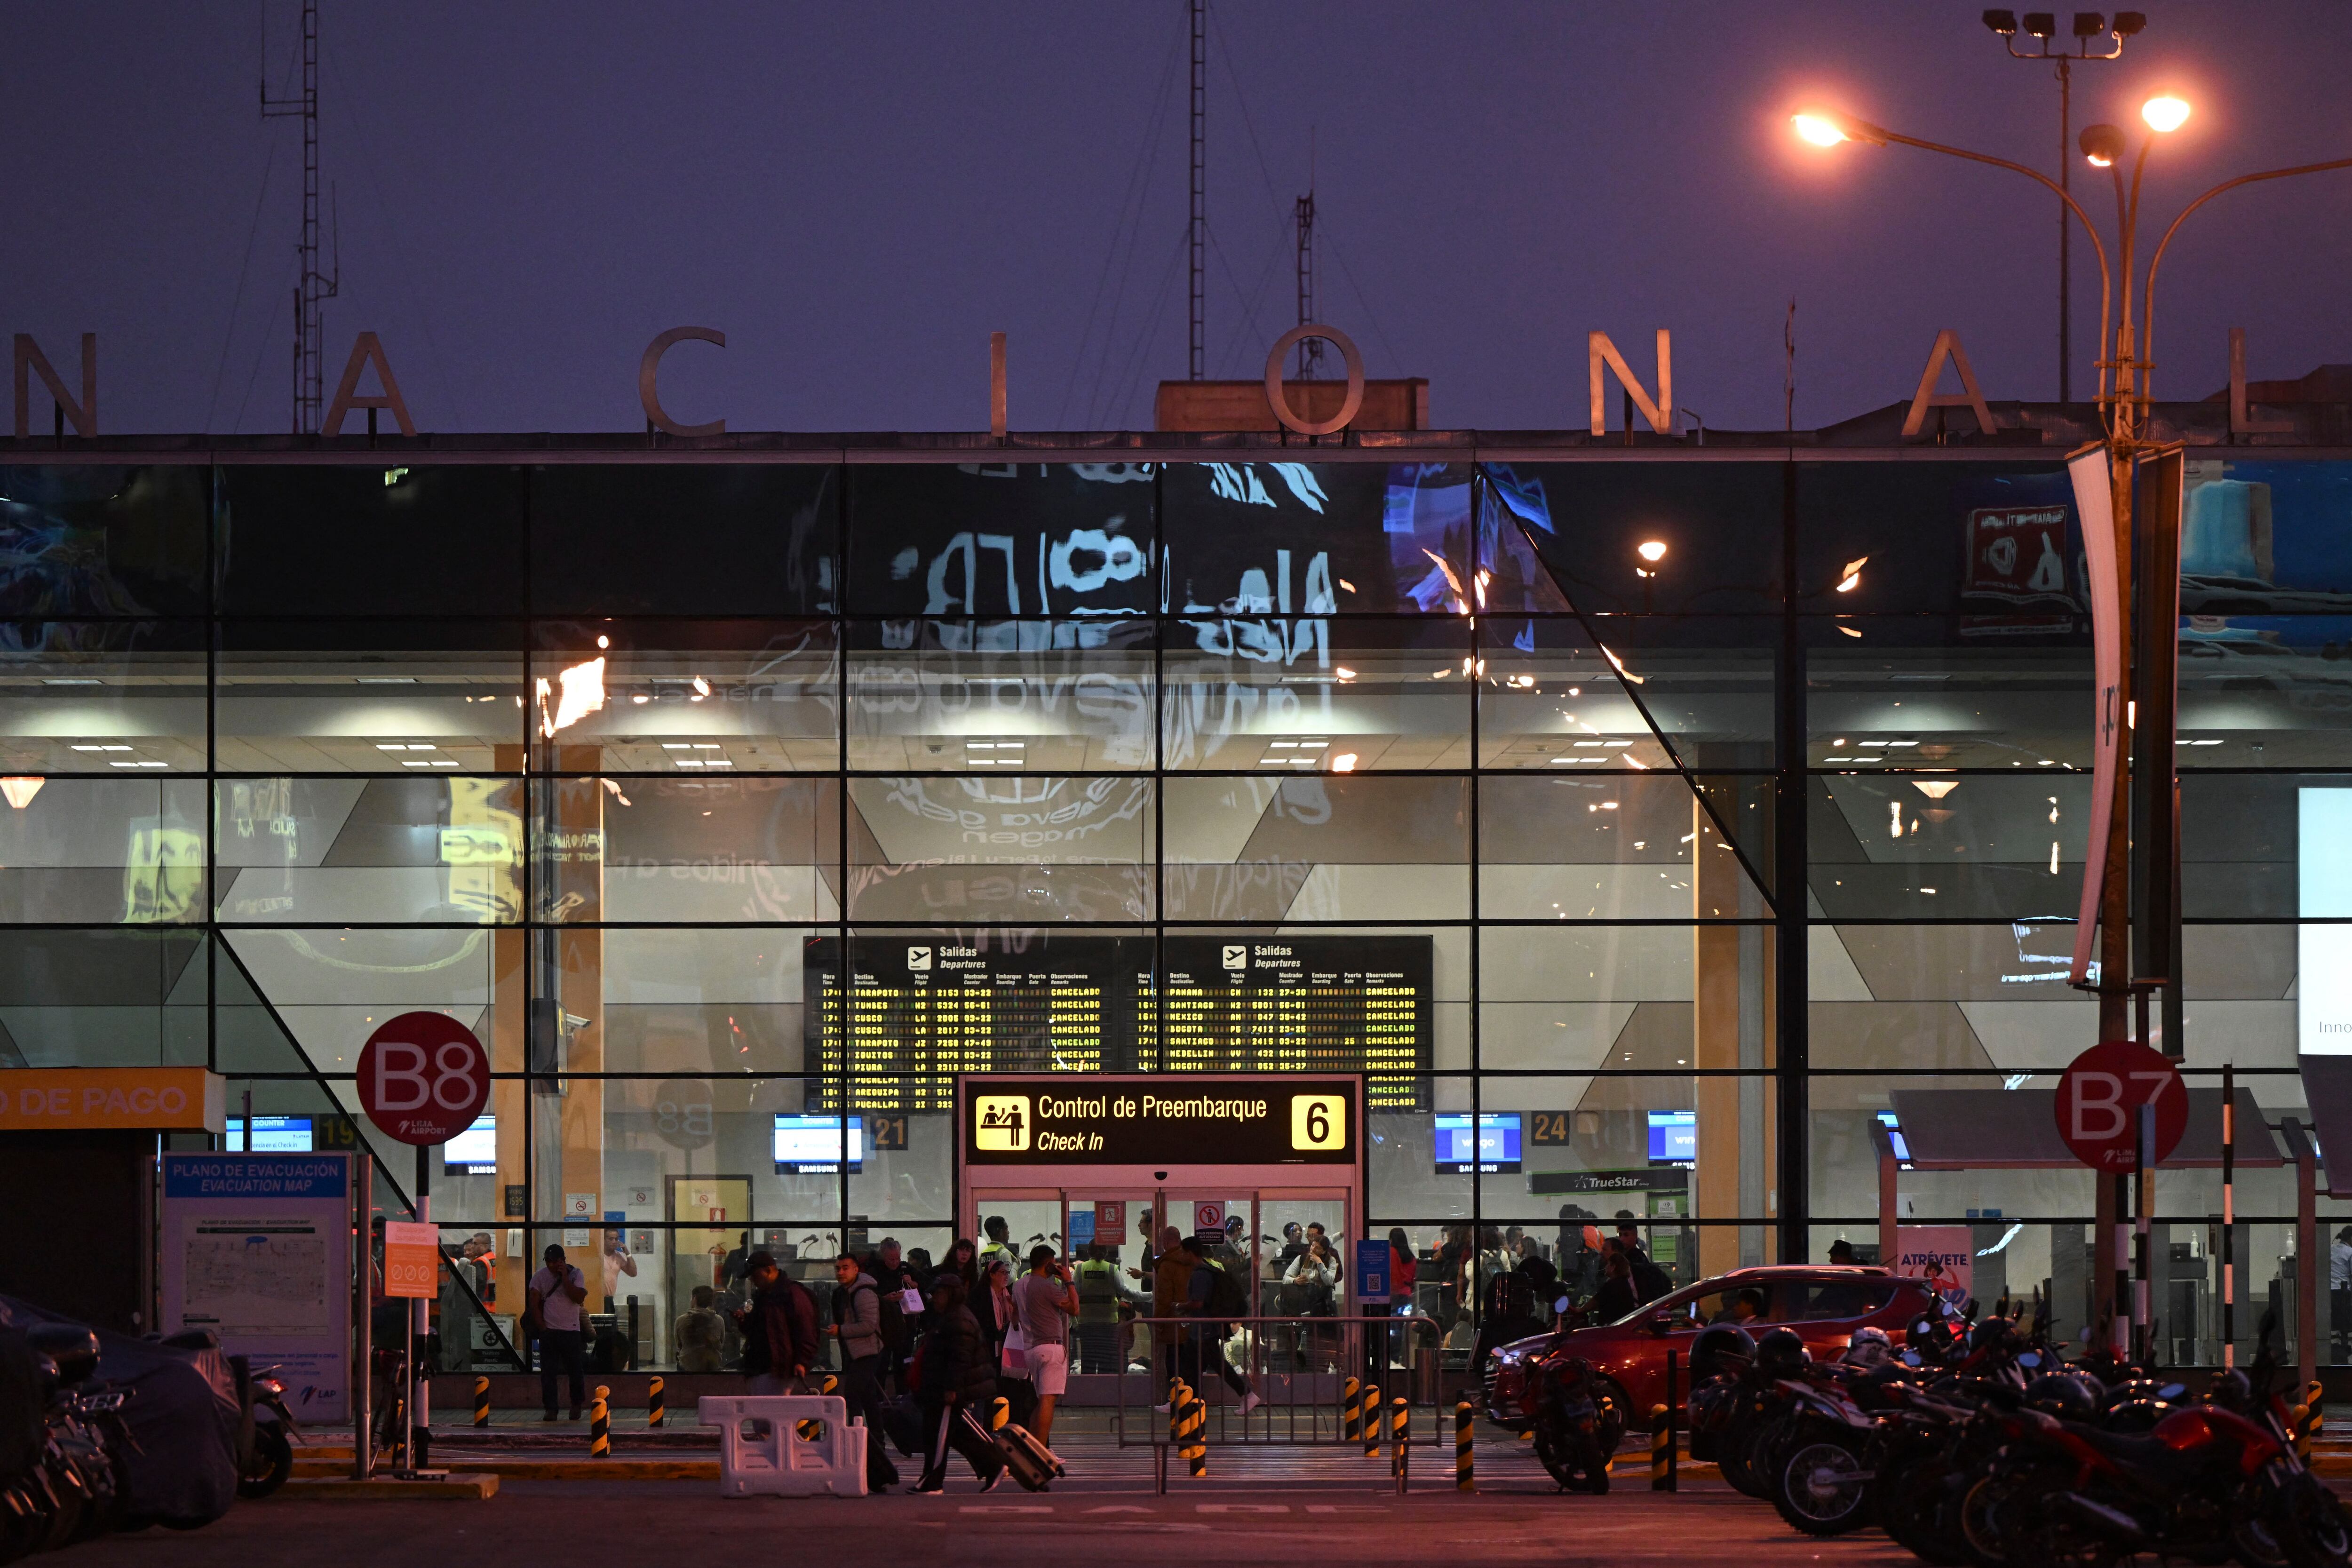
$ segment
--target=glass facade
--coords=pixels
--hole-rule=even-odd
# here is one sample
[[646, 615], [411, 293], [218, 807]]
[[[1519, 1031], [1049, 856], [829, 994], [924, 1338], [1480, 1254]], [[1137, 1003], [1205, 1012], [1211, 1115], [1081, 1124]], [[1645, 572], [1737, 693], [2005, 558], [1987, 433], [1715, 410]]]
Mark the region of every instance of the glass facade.
[[[957, 1071], [1362, 1070], [1370, 1076], [1367, 1219], [1428, 1246], [1466, 1226], [1549, 1251], [1629, 1211], [1677, 1279], [1878, 1238], [1876, 1129], [1902, 1089], [2042, 1088], [2096, 1035], [2096, 1005], [2063, 984], [2089, 817], [2090, 661], [2077, 525], [2058, 461], [1932, 450], [1484, 462], [1318, 447], [1313, 460], [982, 462], [954, 449], [868, 462], [473, 455], [0, 469], [0, 1067], [202, 1063], [226, 1076], [235, 1135], [367, 1144], [351, 1074], [372, 1026], [412, 1008], [454, 1015], [489, 1047], [497, 1080], [486, 1122], [425, 1159], [375, 1144], [386, 1206], [405, 1211], [423, 1173], [444, 1236], [482, 1256], [474, 1282], [509, 1322], [544, 1242], [606, 1255], [590, 1291], [649, 1365], [675, 1364], [674, 1321], [748, 1242], [816, 1261], [887, 1234], [939, 1257], [956, 1228], [949, 1100]], [[2297, 1114], [2297, 955], [2343, 913], [2305, 896], [2298, 824], [2352, 777], [2352, 464], [2227, 458], [2193, 461], [2181, 638], [2188, 1064], [2195, 1088], [2231, 1064], [2272, 1120]], [[1971, 1226], [1979, 1298], [2046, 1288], [2077, 1323], [2094, 1194], [2086, 1171], [1905, 1172], [1902, 1223]], [[2214, 1361], [2217, 1173], [2158, 1177], [2164, 1330], [2184, 1361]], [[2240, 1171], [2241, 1329], [2294, 1279], [2293, 1166]], [[1327, 983], [1246, 994], [1229, 955], [1279, 948]], [[479, 1322], [458, 1345], [444, 1313], [446, 1365], [495, 1364], [499, 1336]], [[918, 971], [953, 949], [992, 976], [950, 995]]]

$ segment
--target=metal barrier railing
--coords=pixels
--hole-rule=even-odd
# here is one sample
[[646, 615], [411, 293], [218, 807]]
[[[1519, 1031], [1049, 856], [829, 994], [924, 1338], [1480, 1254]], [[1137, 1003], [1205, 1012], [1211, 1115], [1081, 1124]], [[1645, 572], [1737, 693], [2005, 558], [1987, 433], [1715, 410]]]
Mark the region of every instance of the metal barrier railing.
[[[1128, 1370], [1126, 1353], [1118, 1356], [1113, 1429], [1118, 1446], [1167, 1447], [1172, 1441], [1170, 1387], [1179, 1378], [1201, 1401], [1200, 1419], [1186, 1425], [1185, 1441], [1218, 1446], [1365, 1444], [1371, 1453], [1393, 1420], [1394, 1400], [1403, 1398], [1409, 1410], [1435, 1410], [1443, 1403], [1443, 1334], [1435, 1320], [1417, 1315], [1367, 1317], [1270, 1316], [1206, 1321], [1189, 1318], [1136, 1318], [1118, 1324], [1123, 1336], [1135, 1328], [1147, 1331], [1153, 1362], [1149, 1372]], [[1424, 1443], [1436, 1429], [1423, 1423]]]

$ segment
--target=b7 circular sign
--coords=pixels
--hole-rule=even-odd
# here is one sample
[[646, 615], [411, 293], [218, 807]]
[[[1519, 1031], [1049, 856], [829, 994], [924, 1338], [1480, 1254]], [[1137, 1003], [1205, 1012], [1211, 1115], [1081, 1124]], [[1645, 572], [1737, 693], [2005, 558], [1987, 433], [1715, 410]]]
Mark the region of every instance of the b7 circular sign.
[[443, 1143], [473, 1124], [488, 1100], [491, 1074], [486, 1050], [469, 1029], [446, 1015], [417, 1010], [391, 1018], [370, 1035], [358, 1064], [358, 1090], [364, 1112], [378, 1128], [395, 1140], [419, 1147]]
[[2153, 1107], [2151, 1165], [2169, 1156], [2186, 1131], [2188, 1093], [2175, 1062], [2138, 1042], [2117, 1040], [2097, 1044], [2076, 1058], [2063, 1076], [2053, 1102], [2057, 1129], [2075, 1157], [2093, 1169], [2112, 1174], [2130, 1173], [2137, 1161], [2140, 1106]]

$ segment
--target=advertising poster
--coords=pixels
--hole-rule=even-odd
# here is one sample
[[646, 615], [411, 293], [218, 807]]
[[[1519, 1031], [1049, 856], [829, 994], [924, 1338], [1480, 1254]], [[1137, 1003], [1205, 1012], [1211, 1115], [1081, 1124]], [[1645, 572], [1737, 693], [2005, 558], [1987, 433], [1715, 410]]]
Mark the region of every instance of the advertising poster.
[[1893, 1266], [1895, 1274], [1927, 1279], [1942, 1299], [1956, 1310], [1964, 1310], [1973, 1288], [1972, 1228], [1968, 1225], [1951, 1226], [1904, 1226], [1897, 1228], [1897, 1256]]
[[278, 1367], [294, 1416], [305, 1424], [347, 1419], [351, 1297], [350, 1214], [351, 1156], [340, 1153], [165, 1153], [161, 1222], [162, 1316], [164, 1331], [214, 1328], [227, 1353], [247, 1355], [254, 1369]]

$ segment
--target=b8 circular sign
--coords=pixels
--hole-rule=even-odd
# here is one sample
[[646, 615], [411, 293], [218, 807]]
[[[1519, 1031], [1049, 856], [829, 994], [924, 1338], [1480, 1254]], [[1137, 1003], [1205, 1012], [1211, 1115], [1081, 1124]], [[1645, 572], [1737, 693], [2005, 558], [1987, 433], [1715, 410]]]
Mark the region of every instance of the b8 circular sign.
[[489, 1100], [490, 1070], [486, 1050], [469, 1029], [446, 1015], [416, 1010], [394, 1016], [375, 1029], [362, 1048], [358, 1066], [358, 1089], [362, 1110], [379, 1129], [397, 1141], [419, 1147], [443, 1143], [473, 1124]]

